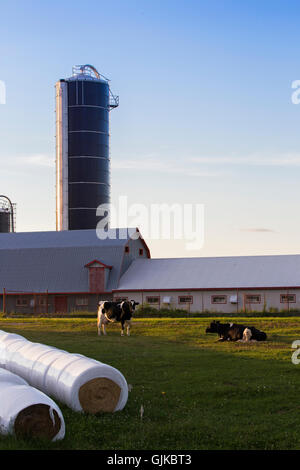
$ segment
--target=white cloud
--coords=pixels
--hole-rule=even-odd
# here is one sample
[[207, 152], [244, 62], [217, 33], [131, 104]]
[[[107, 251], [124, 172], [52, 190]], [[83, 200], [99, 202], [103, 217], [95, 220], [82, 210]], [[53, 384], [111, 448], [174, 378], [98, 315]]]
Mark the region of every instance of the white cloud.
[[48, 155], [44, 154], [31, 154], [33, 155], [12, 156], [4, 159], [0, 157], [2, 169], [7, 170], [27, 170], [30, 168], [55, 168], [55, 162], [54, 158]]
[[242, 228], [239, 230], [249, 232], [267, 232], [276, 233], [273, 229], [263, 228]]
[[155, 158], [148, 158], [117, 160], [113, 158], [111, 162], [112, 170], [123, 170], [144, 171], [148, 171], [165, 173], [178, 174], [188, 176], [194, 176], [199, 177], [203, 176], [208, 177], [212, 177], [219, 176], [225, 172], [207, 171], [200, 171], [194, 168], [187, 167], [183, 167], [171, 161]]
[[36, 166], [43, 167], [51, 167], [51, 168], [55, 167], [55, 160], [54, 158], [44, 154], [34, 154], [36, 155], [31, 155], [23, 157], [19, 157], [18, 159], [20, 164], [24, 163], [26, 165]]
[[[171, 160], [160, 156], [156, 154], [152, 154], [138, 158], [112, 159], [111, 164], [113, 171], [123, 170], [161, 172], [159, 173], [179, 174], [184, 176], [197, 177], [218, 177], [232, 174], [233, 167], [237, 166], [268, 167], [284, 167], [291, 168], [300, 166], [300, 153], [291, 153], [275, 154], [257, 153], [244, 156], [236, 156], [232, 155], [228, 156], [206, 156], [186, 157], [181, 161], [177, 159]], [[211, 171], [208, 166], [212, 166]], [[213, 167], [218, 167], [217, 170]]]
[[251, 155], [245, 156], [204, 157], [193, 157], [189, 158], [189, 162], [212, 165], [237, 165], [260, 166], [265, 166], [296, 167], [300, 166], [300, 154], [294, 153], [289, 153], [270, 155], [256, 153]]

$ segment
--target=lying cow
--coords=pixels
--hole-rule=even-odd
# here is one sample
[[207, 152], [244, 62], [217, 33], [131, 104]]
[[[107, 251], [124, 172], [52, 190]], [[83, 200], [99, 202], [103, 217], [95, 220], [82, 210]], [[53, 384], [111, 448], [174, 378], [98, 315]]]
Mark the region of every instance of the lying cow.
[[[232, 323], [227, 323], [223, 324], [218, 321], [213, 321], [210, 325], [206, 330], [206, 333], [217, 333], [219, 336], [219, 341], [224, 341], [228, 340], [231, 341], [235, 341], [242, 340], [245, 329], [249, 329], [251, 332], [251, 339], [259, 341], [265, 341], [267, 337], [266, 333], [262, 332], [254, 327], [246, 327], [248, 326]], [[248, 335], [249, 338], [249, 332]]]
[[110, 322], [121, 322], [121, 336], [124, 336], [124, 330], [126, 325], [127, 329], [127, 335], [130, 336], [131, 319], [135, 308], [139, 303], [132, 300], [131, 301], [113, 302], [109, 301], [99, 302], [97, 322], [98, 335], [101, 335], [101, 328], [105, 336], [106, 334], [106, 325]]

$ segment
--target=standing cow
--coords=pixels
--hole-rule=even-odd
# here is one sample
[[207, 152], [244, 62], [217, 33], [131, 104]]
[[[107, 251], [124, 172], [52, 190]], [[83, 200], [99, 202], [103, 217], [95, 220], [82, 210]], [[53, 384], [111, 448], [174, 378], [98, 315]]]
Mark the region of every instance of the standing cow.
[[121, 302], [101, 301], [99, 303], [97, 321], [98, 336], [102, 335], [101, 334], [101, 328], [105, 336], [106, 334], [106, 325], [110, 322], [121, 322], [121, 336], [124, 336], [124, 330], [126, 325], [127, 329], [127, 335], [130, 336], [131, 319], [135, 308], [139, 303], [133, 300], [129, 301], [126, 300]]

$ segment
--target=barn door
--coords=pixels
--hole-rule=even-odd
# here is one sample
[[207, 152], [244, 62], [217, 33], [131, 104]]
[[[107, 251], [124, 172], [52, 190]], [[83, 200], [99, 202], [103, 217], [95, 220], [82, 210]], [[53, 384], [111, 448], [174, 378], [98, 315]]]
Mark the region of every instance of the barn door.
[[67, 296], [56, 296], [55, 299], [55, 313], [67, 313], [68, 309], [68, 305]]

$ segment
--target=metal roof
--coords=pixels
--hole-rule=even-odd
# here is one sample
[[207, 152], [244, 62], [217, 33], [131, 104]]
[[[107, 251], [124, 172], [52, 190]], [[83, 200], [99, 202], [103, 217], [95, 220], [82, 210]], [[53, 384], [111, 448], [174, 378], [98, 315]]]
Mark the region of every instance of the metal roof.
[[110, 229], [107, 233], [107, 238], [104, 240], [98, 239], [95, 229], [87, 230], [75, 230], [35, 232], [2, 233], [0, 233], [0, 250], [5, 249], [39, 248], [60, 247], [74, 247], [93, 246], [97, 247], [118, 246], [124, 246], [127, 242], [129, 238], [128, 231], [133, 229], [124, 228], [124, 229], [116, 228], [118, 229]]
[[267, 287], [271, 288], [300, 286], [300, 255], [270, 255], [266, 256], [209, 257], [191, 258], [147, 259], [136, 259], [120, 279], [118, 290], [151, 290], [210, 289], [251, 288]]
[[[33, 232], [0, 234], [0, 293], [5, 289], [10, 292], [56, 292], [89, 292], [87, 264], [95, 259], [106, 265], [111, 266], [107, 288], [108, 292], [116, 288], [121, 271], [123, 259], [124, 247], [128, 241], [129, 237], [123, 238], [124, 233], [117, 229], [117, 238], [109, 238], [103, 241], [97, 238], [95, 230], [87, 230], [52, 232]], [[111, 231], [109, 235], [115, 235]]]

